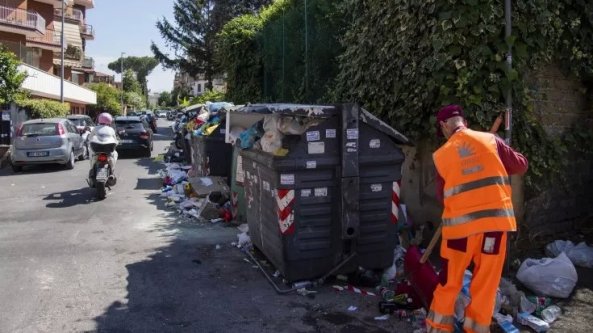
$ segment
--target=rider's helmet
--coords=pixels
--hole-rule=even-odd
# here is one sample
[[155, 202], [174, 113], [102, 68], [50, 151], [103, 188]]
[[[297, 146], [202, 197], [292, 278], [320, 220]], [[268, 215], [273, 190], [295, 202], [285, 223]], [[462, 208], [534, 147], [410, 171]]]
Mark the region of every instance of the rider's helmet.
[[111, 125], [113, 118], [109, 113], [104, 112], [104, 113], [99, 114], [97, 118], [97, 123], [100, 125]]

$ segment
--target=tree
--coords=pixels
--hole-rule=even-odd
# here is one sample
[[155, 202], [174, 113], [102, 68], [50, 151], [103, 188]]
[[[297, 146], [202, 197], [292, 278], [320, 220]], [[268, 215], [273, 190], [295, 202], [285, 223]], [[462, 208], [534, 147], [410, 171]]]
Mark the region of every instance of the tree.
[[182, 71], [194, 77], [203, 73], [207, 82], [205, 89], [211, 90], [213, 76], [218, 71], [214, 56], [216, 34], [220, 32], [225, 23], [234, 17], [247, 13], [254, 13], [263, 6], [269, 4], [272, 0], [176, 0], [174, 7], [174, 24], [163, 18], [158, 21], [156, 25], [166, 43], [174, 52], [173, 56], [164, 52], [152, 42], [151, 48], [156, 58], [164, 67]]
[[142, 89], [139, 82], [136, 78], [134, 72], [130, 69], [129, 69], [124, 72], [123, 81], [123, 91], [126, 92], [134, 92], [140, 94], [142, 94]]
[[97, 96], [97, 104], [90, 107], [95, 111], [101, 112], [106, 111], [114, 115], [118, 115], [121, 114], [120, 91], [116, 88], [105, 83], [93, 83], [89, 85], [90, 89], [96, 92]]
[[125, 57], [122, 59], [121, 57], [117, 60], [108, 64], [108, 68], [116, 73], [120, 74], [122, 65], [123, 65], [124, 71], [131, 70], [135, 73], [137, 79], [141, 87], [141, 93], [146, 96], [148, 94], [147, 81], [147, 77], [154, 69], [159, 64], [158, 60], [153, 57], [146, 56], [142, 57], [136, 57], [133, 56], [129, 57]]
[[169, 106], [173, 106], [172, 99], [172, 95], [170, 92], [164, 91], [159, 95], [158, 100], [157, 102], [158, 106], [164, 106], [162, 107]]
[[132, 91], [129, 91], [124, 93], [124, 102], [135, 110], [138, 110], [146, 108], [146, 100], [144, 97], [141, 93]]
[[58, 101], [51, 100], [45, 99], [33, 99], [25, 98], [23, 99], [16, 100], [16, 104], [20, 107], [29, 111], [31, 118], [35, 119], [39, 118], [43, 118], [64, 117], [70, 113], [70, 107], [69, 103], [62, 103]]
[[0, 47], [0, 104], [11, 103], [23, 95], [21, 88], [22, 84], [26, 78], [26, 73], [19, 71], [18, 66], [20, 62], [13, 52], [7, 50], [3, 47]]

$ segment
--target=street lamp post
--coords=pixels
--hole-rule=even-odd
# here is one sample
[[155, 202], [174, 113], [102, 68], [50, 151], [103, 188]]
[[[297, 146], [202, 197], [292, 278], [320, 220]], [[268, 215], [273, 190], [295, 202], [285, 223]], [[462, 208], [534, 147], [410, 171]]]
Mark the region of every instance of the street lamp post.
[[123, 58], [125, 54], [125, 52], [121, 52], [120, 63], [121, 81], [121, 101], [122, 111], [122, 115], [126, 115], [124, 103], [124, 91], [123, 80], [124, 76], [123, 67]]
[[64, 26], [65, 6], [65, 2], [68, 0], [62, 0], [61, 3], [61, 31], [60, 35], [61, 47], [61, 60], [60, 81], [60, 102], [64, 104]]

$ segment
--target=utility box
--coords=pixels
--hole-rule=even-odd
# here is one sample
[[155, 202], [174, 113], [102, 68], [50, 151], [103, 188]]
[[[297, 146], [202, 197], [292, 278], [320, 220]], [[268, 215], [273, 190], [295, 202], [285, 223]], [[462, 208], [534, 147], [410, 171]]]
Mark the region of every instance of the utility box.
[[400, 179], [404, 155], [398, 145], [410, 143], [407, 138], [366, 111], [355, 105], [321, 106], [316, 105], [262, 104], [244, 107], [241, 111], [277, 117], [289, 117], [298, 122], [305, 118], [311, 125], [301, 134], [284, 135], [281, 146], [289, 152], [284, 156], [278, 156], [255, 149], [241, 151], [244, 179], [246, 214], [252, 241], [289, 281], [317, 278], [334, 271], [339, 267], [343, 273], [361, 266], [368, 269], [386, 268], [392, 264], [397, 231], [394, 192]]

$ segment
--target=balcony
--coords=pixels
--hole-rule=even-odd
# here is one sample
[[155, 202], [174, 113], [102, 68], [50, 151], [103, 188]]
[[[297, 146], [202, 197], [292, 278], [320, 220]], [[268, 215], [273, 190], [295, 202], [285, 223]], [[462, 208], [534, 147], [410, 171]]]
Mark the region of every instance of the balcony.
[[[75, 21], [78, 23], [82, 23], [84, 19], [84, 16], [82, 11], [77, 9], [71, 9], [71, 11], [66, 10], [66, 12], [64, 18], [70, 20]], [[54, 8], [54, 16], [62, 18], [62, 10], [59, 8]]]
[[[52, 75], [32, 66], [22, 64], [18, 67], [20, 71], [26, 72], [27, 76], [21, 87], [32, 94], [30, 95], [48, 98], [56, 100], [60, 100], [60, 77]], [[96, 104], [97, 97], [95, 92], [65, 80], [64, 83], [64, 100], [67, 102], [83, 104]]]
[[56, 52], [61, 52], [61, 46], [60, 33], [52, 29], [48, 28], [43, 36], [27, 37], [26, 44], [27, 47], [37, 47], [42, 49], [49, 50]]
[[84, 38], [88, 40], [94, 40], [95, 36], [93, 26], [88, 24], [85, 24], [82, 26], [81, 33], [83, 37]]
[[94, 0], [74, 0], [74, 2], [75, 4], [83, 6], [90, 9], [93, 8], [94, 8]]
[[83, 61], [82, 62], [82, 66], [83, 68], [94, 69], [95, 63], [93, 58], [91, 57], [85, 57]]
[[3, 31], [20, 34], [28, 36], [39, 36], [44, 34], [46, 30], [46, 22], [44, 18], [35, 11], [26, 10], [18, 8], [4, 6], [0, 6], [0, 31]]

